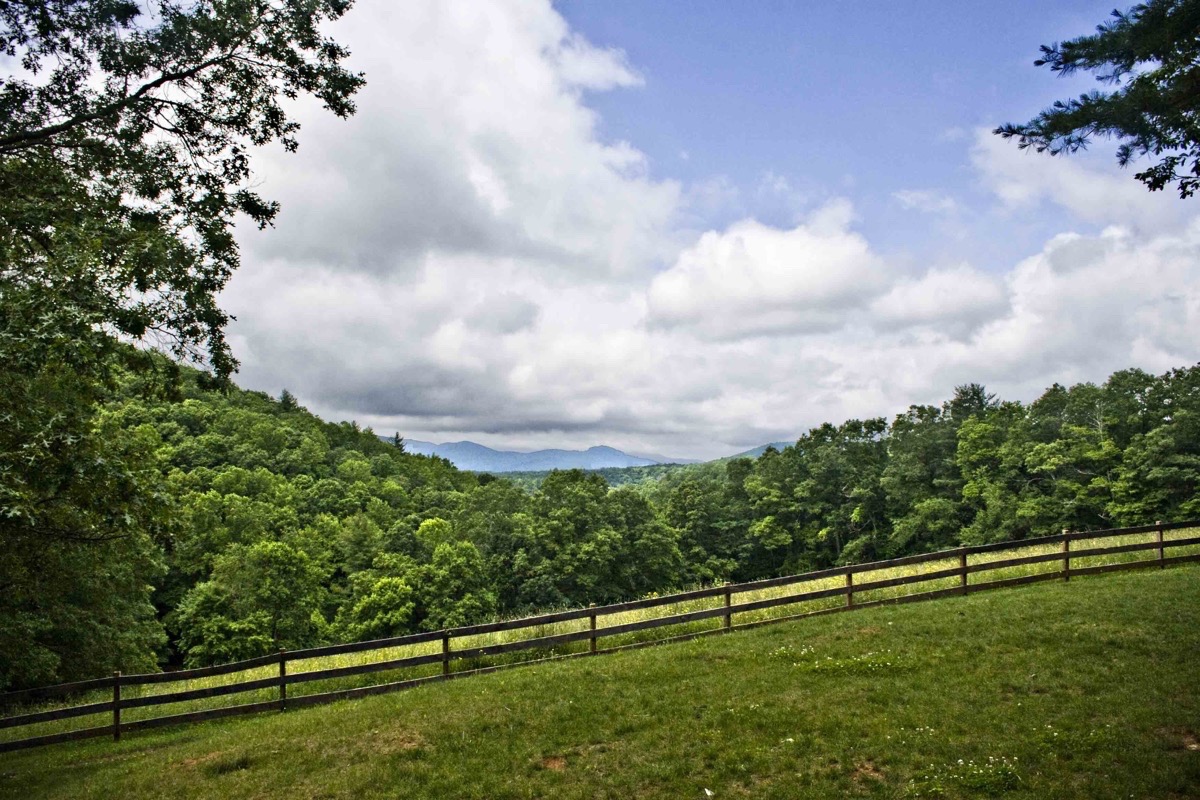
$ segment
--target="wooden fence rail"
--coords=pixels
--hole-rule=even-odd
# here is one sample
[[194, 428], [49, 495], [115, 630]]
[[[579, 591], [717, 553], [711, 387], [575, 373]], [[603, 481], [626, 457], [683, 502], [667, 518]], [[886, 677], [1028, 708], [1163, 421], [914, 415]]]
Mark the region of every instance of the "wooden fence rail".
[[[285, 651], [228, 664], [170, 672], [108, 677], [0, 694], [0, 708], [27, 705], [56, 697], [110, 691], [112, 699], [0, 717], [0, 730], [99, 714], [111, 714], [110, 724], [0, 742], [0, 752], [81, 739], [111, 735], [115, 741], [125, 732], [271, 710], [282, 710], [395, 691], [430, 682], [499, 670], [527, 663], [593, 655], [675, 641], [854, 608], [915, 601], [1088, 574], [1200, 561], [1200, 552], [1168, 557], [1168, 549], [1200, 545], [1200, 536], [1164, 540], [1165, 531], [1200, 527], [1200, 520], [1097, 531], [1070, 532], [1038, 538], [966, 547], [737, 584], [729, 584], [621, 603], [555, 612], [534, 616], [376, 640]], [[288, 686], [435, 664], [442, 665], [439, 674], [373, 685], [288, 697]], [[277, 689], [277, 699], [122, 722], [122, 711], [271, 689]], [[289, 670], [288, 665], [319, 658], [430, 643], [441, 641], [440, 651], [380, 661], [305, 671]], [[136, 697], [122, 695], [122, 689], [241, 673], [276, 665], [279, 674], [239, 682]], [[453, 648], [453, 640], [587, 619], [587, 629], [504, 642]], [[720, 626], [660, 639], [599, 648], [601, 638], [719, 618]], [[544, 650], [586, 640], [587, 650], [514, 663], [485, 665], [454, 671], [452, 661], [481, 659], [529, 650]], [[722, 598], [721, 605], [601, 627], [600, 619], [613, 615], [709, 598]], [[844, 595], [845, 605], [734, 624], [735, 615]], [[844, 575], [844, 585], [737, 602], [736, 595], [812, 582]], [[863, 602], [861, 598], [870, 591], [957, 578], [957, 586]], [[972, 583], [969, 577], [995, 570], [1060, 561], [1060, 570]], [[955, 567], [870, 581], [869, 572], [957, 559]], [[1059, 551], [970, 563], [969, 556], [1062, 543]], [[1154, 540], [1072, 550], [1070, 542], [1154, 533]], [[1153, 550], [1153, 558], [1090, 566], [1071, 566], [1074, 560]]]

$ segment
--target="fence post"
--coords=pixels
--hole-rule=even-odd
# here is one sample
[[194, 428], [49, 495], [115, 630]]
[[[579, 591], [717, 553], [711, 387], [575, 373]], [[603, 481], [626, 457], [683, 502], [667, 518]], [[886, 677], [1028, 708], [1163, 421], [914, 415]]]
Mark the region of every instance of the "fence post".
[[597, 614], [595, 610], [595, 603], [589, 605], [590, 612], [589, 615], [590, 630], [589, 645], [589, 652], [593, 654], [597, 653], [597, 638], [596, 634], [597, 626]]
[[846, 608], [852, 608], [854, 604], [853, 597], [853, 573], [849, 571], [846, 574]]
[[279, 698], [280, 711], [286, 710], [287, 691], [286, 650], [283, 648], [279, 648], [279, 688], [280, 700]]
[[967, 552], [965, 548], [961, 548], [959, 553], [961, 593], [965, 596], [968, 592]]
[[114, 741], [120, 741], [121, 723], [120, 719], [121, 701], [121, 671], [114, 671], [113, 676], [113, 737]]
[[1159, 558], [1160, 569], [1165, 569], [1165, 557], [1164, 540], [1163, 521], [1159, 520], [1156, 521], [1157, 529], [1158, 558]]
[[443, 631], [442, 638], [442, 675], [447, 677], [450, 673], [450, 635], [448, 631]]
[[723, 624], [725, 629], [731, 629], [732, 614], [731, 609], [731, 596], [732, 592], [730, 583], [726, 582], [724, 589], [724, 601], [725, 613], [723, 619]]
[[1063, 581], [1069, 581], [1070, 577], [1070, 538], [1064, 538], [1069, 536], [1069, 530], [1064, 528], [1062, 531], [1064, 537], [1062, 549], [1064, 555], [1063, 560]]

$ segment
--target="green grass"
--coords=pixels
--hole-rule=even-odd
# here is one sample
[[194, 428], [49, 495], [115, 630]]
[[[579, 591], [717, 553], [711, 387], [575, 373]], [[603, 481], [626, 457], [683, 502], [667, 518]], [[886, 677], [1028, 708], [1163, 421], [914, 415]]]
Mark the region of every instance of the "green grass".
[[128, 798], [151, 797], [673, 798], [808, 797], [1200, 798], [1200, 567], [1188, 566], [1073, 579], [912, 605], [878, 607], [591, 659], [560, 661], [327, 706], [128, 735], [119, 743], [97, 740], [0, 755], [0, 797]]
[[[289, 675], [440, 652], [440, 642], [422, 644], [291, 662], [288, 666]], [[368, 675], [317, 681], [289, 686], [288, 693], [292, 697], [436, 675], [441, 667], [437, 665], [373, 673]], [[276, 689], [264, 690], [160, 706], [123, 710], [123, 722], [239, 704], [277, 699]], [[255, 680], [278, 674], [274, 665], [240, 673], [173, 683], [122, 687], [124, 699]], [[453, 648], [462, 649], [583, 630], [588, 627], [587, 619], [454, 639]], [[600, 628], [720, 606], [724, 600], [716, 597], [603, 616], [599, 622]], [[600, 648], [623, 646], [719, 628], [722, 620], [716, 619], [601, 638]], [[451, 666], [456, 671], [579, 653], [588, 649], [585, 641], [547, 650], [531, 650], [485, 659], [456, 659]], [[0, 730], [1, 741], [109, 724], [110, 714], [98, 715]], [[824, 610], [845, 605], [844, 597], [833, 597], [734, 615], [735, 625]], [[792, 585], [734, 594], [734, 604], [843, 586], [845, 577], [838, 576]], [[854, 594], [856, 604], [897, 598], [912, 594], [957, 587], [960, 579], [954, 577]], [[959, 567], [957, 557], [913, 565], [880, 569], [855, 575], [856, 584]], [[971, 574], [971, 584], [1059, 571], [1061, 562], [1054, 561]], [[972, 555], [968, 563], [977, 564], [1061, 550], [1061, 544], [1050, 544]], [[1071, 560], [1073, 568], [1156, 558], [1157, 550], [1148, 550]], [[1153, 541], [1154, 533], [1072, 542], [1072, 550]], [[112, 693], [98, 692], [70, 700], [71, 704], [109, 700]], [[1189, 538], [1197, 534], [1195, 528], [1167, 531], [1166, 540]], [[1168, 548], [1167, 556], [1198, 553], [1200, 546]], [[50, 703], [6, 712], [34, 711], [57, 707]]]

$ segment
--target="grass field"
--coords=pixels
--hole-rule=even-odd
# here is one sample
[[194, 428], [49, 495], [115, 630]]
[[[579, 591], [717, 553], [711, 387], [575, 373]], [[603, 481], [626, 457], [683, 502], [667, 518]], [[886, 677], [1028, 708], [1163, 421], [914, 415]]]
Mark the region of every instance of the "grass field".
[[1200, 798], [1200, 567], [1184, 566], [1161, 571], [1121, 573], [796, 621], [718, 637], [589, 659], [561, 661], [332, 705], [130, 735], [119, 743], [97, 740], [0, 755], [0, 797], [206, 797], [620, 798], [833, 797]]
[[[440, 652], [440, 642], [429, 643], [289, 662], [290, 675]], [[289, 687], [289, 698], [439, 674], [440, 665], [431, 665], [299, 684]], [[278, 690], [272, 688], [215, 698], [124, 710], [121, 717], [125, 723], [159, 716], [276, 699]], [[278, 674], [274, 665], [238, 673], [166, 684], [123, 687], [123, 699], [250, 681]], [[588, 627], [587, 619], [455, 639], [453, 647], [463, 649], [583, 630]], [[455, 671], [579, 653], [589, 648], [585, 641], [546, 649], [531, 650], [485, 659], [456, 659], [452, 665]], [[617, 647], [719, 628], [722, 620], [715, 619], [602, 638], [600, 647]], [[599, 624], [603, 627], [720, 606], [724, 600], [716, 597], [603, 616]], [[0, 730], [0, 741], [108, 724], [112, 715], [104, 714]], [[831, 597], [735, 615], [735, 625], [834, 608], [845, 604], [843, 597]], [[844, 577], [838, 576], [792, 585], [735, 594], [734, 604], [844, 586]], [[856, 593], [856, 602], [863, 603], [959, 586], [957, 576], [933, 581]], [[876, 570], [857, 576], [857, 584], [958, 567], [957, 557], [918, 564]], [[1054, 561], [975, 573], [971, 577], [972, 584], [1058, 571], [1062, 563]], [[1043, 553], [1059, 552], [1060, 544], [1050, 544], [972, 555], [968, 562], [972, 565]], [[1073, 568], [1156, 558], [1156, 551], [1146, 550], [1072, 560]], [[1153, 533], [1072, 542], [1074, 550], [1152, 541]], [[111, 692], [98, 692], [70, 700], [73, 704], [111, 700]], [[1167, 531], [1167, 541], [1195, 537], [1196, 528]], [[1168, 556], [1200, 553], [1200, 545], [1168, 549]], [[7, 712], [37, 711], [57, 707], [49, 703]]]

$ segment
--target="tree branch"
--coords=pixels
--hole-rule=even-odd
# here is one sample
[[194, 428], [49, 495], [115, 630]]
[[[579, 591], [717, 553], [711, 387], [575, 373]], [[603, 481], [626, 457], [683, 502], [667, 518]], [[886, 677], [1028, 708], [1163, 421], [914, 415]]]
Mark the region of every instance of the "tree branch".
[[0, 137], [0, 153], [9, 153], [36, 146], [58, 135], [81, 125], [114, 115], [124, 110], [151, 92], [168, 84], [189, 79], [206, 70], [236, 57], [237, 49], [245, 41], [243, 37], [232, 50], [185, 70], [164, 73], [154, 80], [142, 85], [134, 93], [104, 107], [85, 114], [81, 114], [57, 124], [23, 132], [6, 137]]

